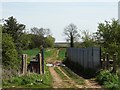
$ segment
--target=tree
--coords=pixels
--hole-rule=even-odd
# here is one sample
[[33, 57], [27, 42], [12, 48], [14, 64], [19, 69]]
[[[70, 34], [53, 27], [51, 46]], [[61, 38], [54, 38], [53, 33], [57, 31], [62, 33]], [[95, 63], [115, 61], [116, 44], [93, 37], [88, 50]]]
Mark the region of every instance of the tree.
[[6, 33], [12, 36], [13, 40], [13, 41], [15, 44], [17, 51], [20, 51], [21, 45], [20, 41], [21, 43], [20, 39], [21, 41], [20, 36], [21, 36], [23, 32], [21, 32], [25, 29], [25, 25], [23, 24], [18, 23], [16, 19], [12, 16], [10, 17], [9, 18], [5, 20], [5, 22], [3, 26], [3, 33]]
[[50, 35], [46, 37], [45, 38], [45, 45], [46, 47], [50, 47], [53, 48], [54, 46], [55, 38]]
[[46, 36], [51, 35], [51, 32], [49, 28], [46, 29], [42, 28], [33, 27], [32, 29], [31, 27], [31, 33], [37, 35]]
[[77, 30], [77, 26], [73, 24], [68, 24], [70, 25], [66, 26], [63, 33], [67, 36], [66, 40], [69, 41], [70, 41], [70, 47], [74, 47], [74, 42], [77, 41], [77, 40], [80, 36]]
[[18, 54], [15, 48], [15, 46], [12, 38], [9, 34], [5, 33], [3, 33], [2, 36], [2, 63], [4, 68], [10, 68], [8, 67], [12, 68], [16, 68], [17, 64], [18, 66], [17, 56]]
[[96, 46], [95, 45], [95, 41], [93, 39], [92, 35], [89, 31], [85, 30], [82, 32], [82, 42], [81, 46], [85, 48], [88, 47]]
[[30, 43], [31, 45], [33, 41], [32, 40], [30, 34], [24, 33], [21, 35], [21, 39], [20, 37], [21, 41], [22, 49], [25, 49], [23, 50], [28, 49], [30, 48]]
[[120, 60], [119, 56], [120, 58], [120, 39], [119, 41], [120, 37], [120, 25], [118, 20], [112, 19], [112, 21], [111, 22], [107, 21], [104, 22], [106, 23], [100, 23], [98, 27], [98, 29], [96, 33], [96, 38], [97, 40], [103, 48], [104, 51], [110, 53], [110, 55], [114, 55], [112, 54], [117, 53], [118, 54], [119, 62]]
[[11, 35], [13, 37], [14, 41], [14, 42], [18, 41], [18, 39], [21, 35], [23, 30], [25, 29], [25, 25], [23, 24], [19, 24], [16, 19], [12, 16], [5, 20], [6, 24], [5, 22], [3, 28], [3, 33], [7, 33]]
[[[33, 34], [32, 40], [34, 43], [31, 44], [36, 46], [35, 47], [39, 48], [41, 45], [45, 47], [46, 46], [46, 47], [50, 45], [46, 45], [50, 43], [46, 43], [46, 41], [45, 40], [47, 40], [48, 41], [48, 37], [51, 36], [51, 32], [50, 29], [38, 28], [36, 27], [31, 28], [31, 32]], [[49, 39], [50, 41], [52, 40], [51, 37], [50, 37], [50, 39]], [[51, 40], [50, 39], [51, 39]], [[50, 42], [51, 43], [51, 42]]]

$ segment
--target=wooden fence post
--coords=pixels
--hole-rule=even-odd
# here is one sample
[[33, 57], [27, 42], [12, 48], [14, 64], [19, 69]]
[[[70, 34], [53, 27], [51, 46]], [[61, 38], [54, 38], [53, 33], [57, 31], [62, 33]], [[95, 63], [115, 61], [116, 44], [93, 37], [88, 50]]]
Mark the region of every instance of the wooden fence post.
[[114, 54], [113, 57], [113, 73], [116, 73], [117, 66], [115, 65], [117, 65], [116, 60], [116, 54]]
[[23, 54], [22, 57], [22, 73], [25, 74], [27, 73], [27, 54]]
[[42, 74], [42, 62], [41, 53], [39, 53], [38, 56], [39, 68], [39, 74]]
[[25, 54], [25, 75], [27, 72], [27, 54]]
[[106, 66], [107, 70], [109, 70], [109, 53], [106, 53], [107, 64], [106, 62], [107, 66], [106, 64], [107, 68]]

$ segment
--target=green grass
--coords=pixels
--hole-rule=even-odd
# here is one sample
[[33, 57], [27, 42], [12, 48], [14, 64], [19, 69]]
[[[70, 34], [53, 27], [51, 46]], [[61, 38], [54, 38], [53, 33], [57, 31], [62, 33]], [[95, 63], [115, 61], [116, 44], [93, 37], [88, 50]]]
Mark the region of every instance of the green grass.
[[[28, 74], [23, 76], [19, 76], [13, 77], [7, 80], [3, 80], [3, 88], [11, 88], [13, 86], [17, 88], [52, 88], [52, 77], [48, 69], [48, 67], [45, 67], [45, 74], [43, 75], [38, 74], [34, 73]], [[41, 82], [41, 78], [43, 81], [44, 82]]]
[[[20, 76], [19, 78], [19, 76], [15, 76], [15, 77], [4, 80], [3, 81], [3, 88], [9, 88], [13, 86], [17, 87], [18, 88], [52, 88], [52, 84], [53, 80], [52, 82], [52, 77], [49, 71], [47, 66], [46, 65], [46, 57], [45, 60], [45, 66], [44, 64], [45, 68], [45, 74], [43, 75], [33, 73], [29, 75], [28, 74], [24, 76]], [[30, 60], [30, 58], [38, 54], [39, 53], [39, 49], [33, 49], [29, 50], [25, 50], [21, 53], [26, 54], [28, 55], [28, 63]], [[52, 50], [48, 51], [49, 50], [45, 50], [45, 56], [48, 57], [52, 55]], [[43, 82], [44, 83], [39, 82], [42, 78]]]
[[40, 51], [38, 48], [34, 48], [36, 49], [32, 49], [24, 50], [23, 49], [22, 54], [26, 54], [30, 57], [32, 57], [38, 54]]
[[63, 60], [65, 58], [65, 54], [66, 50], [65, 48], [61, 48], [59, 51], [58, 55], [58, 59], [61, 60]]
[[67, 78], [56, 66], [54, 69], [59, 75], [63, 80], [67, 80]]
[[44, 53], [45, 54], [45, 58], [47, 58], [52, 57], [55, 51], [55, 49], [46, 49]]
[[69, 68], [65, 67], [60, 67], [61, 69], [62, 70], [73, 80], [78, 84], [81, 85], [85, 84], [84, 79], [79, 77], [78, 75], [72, 72]]

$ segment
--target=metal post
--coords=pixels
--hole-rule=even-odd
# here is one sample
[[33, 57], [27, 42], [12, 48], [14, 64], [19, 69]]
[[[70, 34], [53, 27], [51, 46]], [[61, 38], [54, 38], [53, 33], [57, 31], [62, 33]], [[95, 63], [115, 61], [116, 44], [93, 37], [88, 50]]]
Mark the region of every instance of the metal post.
[[44, 50], [43, 46], [41, 50], [42, 52], [41, 51], [42, 56], [42, 74], [44, 74]]
[[106, 67], [105, 55], [105, 52], [103, 52], [103, 57], [102, 68], [105, 69]]
[[113, 57], [113, 72], [116, 73], [117, 66], [116, 61], [116, 54], [114, 54]]
[[107, 65], [107, 70], [109, 70], [109, 53], [106, 53]]

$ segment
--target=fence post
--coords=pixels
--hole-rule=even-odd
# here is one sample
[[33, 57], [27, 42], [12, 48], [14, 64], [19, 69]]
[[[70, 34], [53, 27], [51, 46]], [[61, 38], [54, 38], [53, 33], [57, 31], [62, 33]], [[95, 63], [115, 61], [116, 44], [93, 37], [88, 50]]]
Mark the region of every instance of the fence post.
[[106, 67], [105, 55], [105, 52], [103, 52], [103, 57], [102, 68], [105, 69]]
[[38, 56], [39, 68], [39, 74], [42, 74], [42, 62], [41, 53], [39, 53]]
[[109, 70], [109, 53], [106, 53], [107, 64], [106, 62], [107, 66], [106, 64], [107, 68], [106, 66], [107, 70]]
[[22, 57], [22, 73], [25, 74], [27, 73], [27, 54], [23, 54]]
[[44, 74], [44, 48], [42, 46], [41, 52], [42, 56], [41, 54], [42, 60], [42, 74]]
[[116, 64], [117, 66], [116, 61], [116, 54], [114, 54], [113, 57], [113, 73], [116, 73], [116, 68], [117, 70]]

